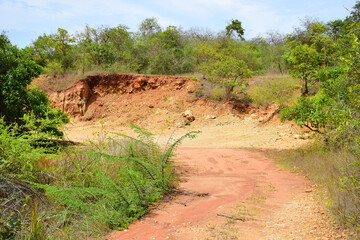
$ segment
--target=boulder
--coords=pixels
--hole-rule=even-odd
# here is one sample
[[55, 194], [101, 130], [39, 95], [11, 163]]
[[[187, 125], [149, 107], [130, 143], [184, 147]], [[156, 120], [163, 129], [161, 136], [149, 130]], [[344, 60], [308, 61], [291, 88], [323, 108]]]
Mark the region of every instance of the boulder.
[[194, 121], [195, 119], [195, 118], [191, 111], [190, 110], [186, 110], [182, 115], [188, 122], [188, 124]]

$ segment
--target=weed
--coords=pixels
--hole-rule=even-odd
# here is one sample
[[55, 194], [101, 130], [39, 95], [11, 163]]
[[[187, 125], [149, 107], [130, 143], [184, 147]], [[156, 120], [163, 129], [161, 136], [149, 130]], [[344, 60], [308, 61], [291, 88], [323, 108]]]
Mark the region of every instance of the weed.
[[83, 150], [68, 150], [64, 159], [56, 163], [52, 173], [57, 180], [48, 185], [37, 185], [45, 190], [48, 196], [55, 201], [59, 207], [56, 211], [58, 215], [69, 215], [67, 230], [75, 233], [75, 229], [83, 229], [82, 234], [86, 234], [87, 226], [91, 226], [91, 233], [100, 234], [111, 229], [125, 229], [131, 221], [145, 214], [153, 202], [157, 201], [176, 184], [173, 169], [173, 163], [171, 159], [173, 152], [183, 139], [195, 137], [195, 132], [188, 133], [179, 139], [170, 140], [164, 150], [154, 143], [154, 135], [145, 129], [131, 125], [139, 137], [134, 138], [126, 135], [114, 133], [118, 138], [110, 138], [104, 132], [97, 142], [90, 142], [90, 146]]
[[64, 148], [60, 159], [54, 161], [43, 169], [36, 162], [46, 156], [44, 150], [34, 148], [27, 139], [7, 128], [2, 128], [0, 135], [0, 162], [1, 166], [0, 179], [0, 202], [1, 206], [0, 239], [83, 239], [90, 237], [100, 236], [113, 229], [125, 229], [131, 221], [145, 214], [148, 208], [176, 185], [172, 157], [174, 151], [184, 138], [194, 138], [197, 132], [191, 132], [178, 139], [170, 139], [163, 150], [154, 141], [154, 135], [146, 130], [132, 125], [138, 136], [134, 138], [118, 133], [116, 138], [110, 138], [105, 130], [100, 132], [96, 141], [89, 141], [88, 144], [76, 149]]
[[272, 104], [277, 104], [281, 107], [291, 105], [295, 103], [299, 94], [298, 92], [299, 88], [299, 80], [290, 77], [285, 75], [281, 75], [277, 76], [264, 76], [262, 80], [258, 82], [253, 86], [248, 89], [247, 92], [251, 99], [253, 103], [263, 106], [268, 106]]
[[213, 98], [218, 101], [219, 101], [225, 98], [225, 90], [224, 88], [216, 87], [213, 90]]
[[328, 197], [325, 198], [327, 202], [326, 204], [342, 224], [352, 226], [359, 227], [360, 217], [360, 180], [359, 182], [360, 176], [357, 164], [358, 164], [358, 159], [346, 150], [341, 149], [333, 150], [329, 149], [318, 142], [313, 143], [315, 144], [294, 150], [284, 150], [279, 152], [271, 153], [272, 156], [284, 163], [291, 168], [306, 174], [310, 179], [318, 183], [326, 189]]

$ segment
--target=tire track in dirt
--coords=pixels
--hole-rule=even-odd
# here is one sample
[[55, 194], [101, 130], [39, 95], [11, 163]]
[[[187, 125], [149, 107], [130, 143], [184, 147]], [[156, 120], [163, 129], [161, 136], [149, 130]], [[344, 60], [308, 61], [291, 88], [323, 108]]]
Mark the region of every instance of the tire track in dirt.
[[[266, 222], [274, 213], [300, 193], [305, 191], [307, 182], [303, 176], [299, 176], [277, 168], [272, 160], [265, 157], [263, 153], [248, 150], [238, 149], [211, 148], [207, 149], [199, 148], [180, 148], [176, 162], [179, 167], [181, 179], [179, 188], [183, 194], [179, 194], [172, 200], [162, 203], [151, 211], [149, 215], [131, 224], [126, 231], [115, 231], [106, 236], [107, 240], [128, 239], [179, 239], [183, 240], [190, 239], [260, 239], [265, 236], [262, 231]], [[234, 220], [216, 215], [219, 213], [236, 217], [245, 221]]]

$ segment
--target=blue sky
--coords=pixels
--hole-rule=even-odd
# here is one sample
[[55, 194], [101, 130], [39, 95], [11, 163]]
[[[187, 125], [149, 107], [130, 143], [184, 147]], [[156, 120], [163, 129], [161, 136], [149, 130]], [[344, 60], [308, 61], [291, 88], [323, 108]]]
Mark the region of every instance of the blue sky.
[[40, 35], [55, 33], [58, 27], [65, 28], [71, 33], [83, 30], [86, 24], [95, 27], [103, 25], [113, 27], [119, 24], [125, 24], [133, 31], [137, 31], [139, 23], [144, 19], [150, 17], [156, 17], [162, 27], [172, 25], [181, 26], [185, 29], [196, 27], [210, 29], [216, 32], [224, 29], [231, 19], [237, 19], [241, 21], [246, 31], [244, 38], [248, 39], [264, 34], [268, 31], [276, 30], [283, 33], [290, 33], [294, 26], [299, 25], [300, 20], [307, 16], [323, 21], [342, 19], [350, 14], [347, 9], [351, 9], [355, 4], [356, 0], [304, 0], [298, 1], [280, 0], [151, 0], [63, 0], [0, 0], [0, 31], [5, 30], [12, 43], [21, 47], [27, 46]]

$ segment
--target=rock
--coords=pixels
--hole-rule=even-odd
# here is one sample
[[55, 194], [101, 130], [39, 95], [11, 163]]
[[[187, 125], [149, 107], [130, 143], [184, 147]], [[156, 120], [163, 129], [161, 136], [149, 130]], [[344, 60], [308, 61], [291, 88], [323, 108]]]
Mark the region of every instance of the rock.
[[176, 127], [181, 128], [183, 127], [183, 123], [179, 122], [177, 124], [176, 122]]
[[195, 118], [190, 110], [186, 110], [182, 115], [185, 119], [186, 120], [185, 124], [188, 125], [195, 120]]
[[175, 89], [177, 90], [181, 89], [186, 81], [183, 79], [176, 79], [178, 80], [174, 81]]
[[255, 119], [257, 118], [257, 114], [252, 114], [251, 113], [250, 118]]
[[211, 119], [216, 119], [216, 116], [212, 115], [207, 115], [205, 118], [206, 120]]
[[264, 121], [264, 117], [260, 117], [258, 120], [259, 122], [263, 122]]
[[152, 105], [148, 105], [149, 108], [154, 108], [154, 105], [150, 104]]
[[134, 80], [134, 81], [133, 85], [134, 89], [139, 89], [143, 87], [146, 81], [144, 78], [140, 77], [138, 79]]
[[302, 134], [295, 134], [294, 137], [296, 139], [300, 139], [305, 140], [310, 138], [310, 134], [306, 133]]
[[183, 114], [184, 117], [191, 116], [193, 115], [191, 111], [192, 110], [186, 110]]
[[195, 117], [193, 116], [187, 116], [186, 118], [189, 122], [193, 122], [195, 119]]
[[152, 78], [148, 80], [148, 85], [152, 88], [150, 89], [154, 89], [160, 86], [160, 82], [159, 81], [158, 82], [156, 78]]
[[310, 134], [309, 133], [305, 133], [304, 135], [303, 133], [303, 139], [309, 139], [310, 138]]

